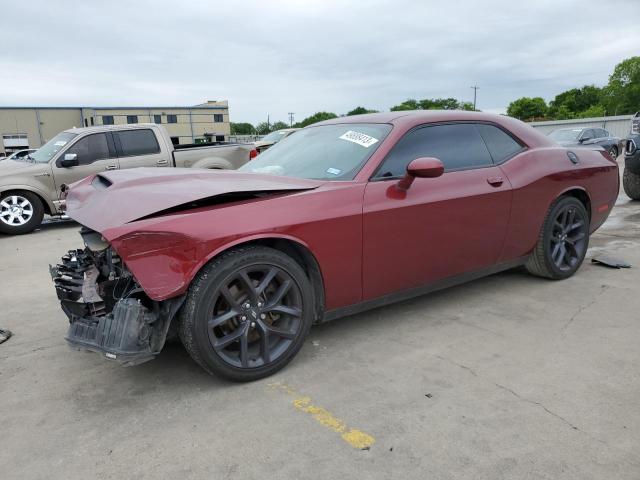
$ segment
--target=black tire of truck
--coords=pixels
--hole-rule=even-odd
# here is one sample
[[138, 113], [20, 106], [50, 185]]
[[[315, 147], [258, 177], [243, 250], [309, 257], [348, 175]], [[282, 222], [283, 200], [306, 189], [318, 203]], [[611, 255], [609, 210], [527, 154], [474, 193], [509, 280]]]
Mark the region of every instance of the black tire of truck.
[[640, 175], [633, 173], [626, 168], [625, 167], [623, 175], [623, 187], [625, 194], [633, 200], [640, 200]]
[[29, 233], [36, 229], [41, 224], [44, 214], [44, 207], [39, 197], [31, 192], [25, 191], [11, 191], [0, 194], [0, 233], [12, 235], [17, 235]]

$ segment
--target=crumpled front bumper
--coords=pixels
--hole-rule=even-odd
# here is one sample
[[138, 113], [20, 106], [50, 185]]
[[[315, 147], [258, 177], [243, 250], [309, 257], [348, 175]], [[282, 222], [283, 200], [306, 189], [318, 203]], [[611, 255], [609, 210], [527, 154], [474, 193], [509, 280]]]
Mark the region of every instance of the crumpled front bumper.
[[103, 354], [106, 358], [117, 361], [125, 365], [135, 365], [153, 359], [158, 352], [153, 352], [150, 340], [151, 333], [156, 317], [135, 299], [124, 299], [117, 302], [111, 314], [99, 316], [76, 317], [70, 320], [69, 328], [65, 339], [72, 348], [79, 350], [87, 350]]
[[[130, 290], [138, 295], [119, 298], [112, 298], [117, 290], [112, 286], [122, 279], [116, 278], [102, 278], [102, 282], [98, 281], [101, 274], [94, 264], [92, 256], [84, 250], [72, 250], [62, 258], [62, 262], [54, 267], [49, 268], [61, 306], [69, 320], [69, 328], [65, 338], [70, 347], [77, 350], [87, 350], [102, 354], [107, 358], [128, 366], [142, 363], [151, 360], [157, 356], [164, 345], [171, 320], [181, 305], [184, 297], [180, 297], [162, 302], [153, 302], [144, 297], [140, 288]], [[110, 298], [106, 302], [103, 298]]]

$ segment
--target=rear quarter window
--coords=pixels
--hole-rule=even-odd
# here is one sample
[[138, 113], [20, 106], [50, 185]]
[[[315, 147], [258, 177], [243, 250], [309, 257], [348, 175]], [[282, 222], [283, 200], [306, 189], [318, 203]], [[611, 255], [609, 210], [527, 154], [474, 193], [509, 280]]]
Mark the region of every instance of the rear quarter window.
[[160, 148], [155, 135], [151, 129], [138, 129], [136, 130], [130, 130], [113, 132], [114, 137], [120, 148], [120, 154], [123, 156], [133, 156], [160, 153]]
[[487, 124], [477, 124], [477, 128], [487, 147], [492, 157], [494, 162], [498, 164], [503, 162], [510, 158], [524, 149], [524, 146], [504, 131], [496, 126]]

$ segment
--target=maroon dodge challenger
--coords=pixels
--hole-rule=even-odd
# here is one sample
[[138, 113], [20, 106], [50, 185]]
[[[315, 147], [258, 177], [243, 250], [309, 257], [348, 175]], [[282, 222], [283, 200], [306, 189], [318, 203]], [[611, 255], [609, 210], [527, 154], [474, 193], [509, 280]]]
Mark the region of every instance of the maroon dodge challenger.
[[153, 359], [161, 351], [168, 336], [177, 333], [192, 358], [208, 372], [241, 382], [271, 375], [288, 363], [300, 349], [312, 325], [523, 265], [532, 275], [561, 280], [574, 274], [583, 261], [591, 234], [607, 219], [619, 192], [618, 164], [600, 147], [573, 149], [560, 147], [526, 124], [508, 117], [459, 110], [384, 113], [341, 118], [310, 126], [279, 143], [237, 171], [201, 171], [189, 169], [132, 169], [96, 174], [72, 185], [67, 196], [67, 214], [80, 223], [85, 248], [69, 251], [51, 271], [62, 308], [71, 322], [66, 339], [73, 348], [90, 350], [129, 366]]

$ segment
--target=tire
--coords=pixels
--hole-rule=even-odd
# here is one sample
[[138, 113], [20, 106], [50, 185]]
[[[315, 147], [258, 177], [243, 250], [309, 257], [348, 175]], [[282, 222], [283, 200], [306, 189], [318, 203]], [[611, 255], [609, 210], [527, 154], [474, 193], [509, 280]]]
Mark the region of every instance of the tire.
[[44, 214], [44, 207], [39, 197], [31, 192], [23, 191], [13, 191], [0, 194], [0, 233], [14, 235], [30, 233], [34, 230], [41, 224]]
[[640, 175], [631, 172], [625, 168], [623, 175], [623, 187], [625, 194], [633, 200], [640, 200]]
[[609, 150], [609, 154], [612, 156], [613, 160], [617, 160], [618, 154], [619, 154], [618, 149], [616, 146], [612, 146]]
[[589, 215], [585, 207], [578, 199], [568, 196], [564, 196], [557, 199], [552, 205], [547, 213], [539, 235], [538, 241], [525, 266], [529, 273], [542, 277], [556, 280], [568, 278], [576, 272], [582, 263], [588, 247], [589, 239]]
[[179, 323], [178, 330], [181, 341], [192, 358], [207, 372], [234, 381], [253, 381], [273, 374], [289, 363], [301, 348], [310, 329], [314, 316], [314, 293], [309, 280], [301, 266], [289, 256], [277, 250], [260, 246], [233, 249], [206, 265], [192, 282], [178, 319]]

